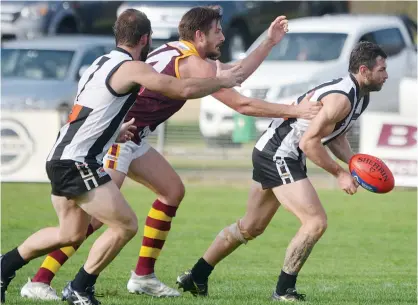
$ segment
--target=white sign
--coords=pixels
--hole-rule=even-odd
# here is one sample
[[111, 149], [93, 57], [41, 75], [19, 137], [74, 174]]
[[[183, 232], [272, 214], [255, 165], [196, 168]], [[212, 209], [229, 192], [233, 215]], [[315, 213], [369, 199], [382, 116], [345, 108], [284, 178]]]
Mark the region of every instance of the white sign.
[[399, 89], [399, 111], [402, 116], [417, 118], [418, 115], [416, 99], [418, 95], [418, 89], [417, 78], [402, 78], [400, 82]]
[[2, 110], [0, 119], [1, 137], [1, 162], [0, 173], [2, 182], [49, 182], [45, 168], [46, 159], [50, 150], [55, 142], [60, 128], [60, 117], [58, 112], [54, 111], [18, 111], [20, 112]]
[[383, 113], [364, 113], [361, 117], [360, 152], [375, 156], [383, 160], [391, 170], [395, 178], [395, 186], [404, 186], [417, 187], [418, 183], [417, 161], [418, 157], [417, 138], [417, 117], [407, 117], [395, 114]]

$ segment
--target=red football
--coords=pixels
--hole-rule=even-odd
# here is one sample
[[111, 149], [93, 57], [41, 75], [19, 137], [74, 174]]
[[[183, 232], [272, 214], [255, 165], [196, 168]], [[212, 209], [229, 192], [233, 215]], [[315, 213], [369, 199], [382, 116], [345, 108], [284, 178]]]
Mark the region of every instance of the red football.
[[349, 169], [352, 176], [356, 178], [360, 185], [364, 188], [372, 192], [379, 193], [386, 193], [391, 191], [394, 187], [394, 177], [391, 171], [383, 161], [376, 157], [370, 155], [364, 154], [356, 154], [349, 160]]

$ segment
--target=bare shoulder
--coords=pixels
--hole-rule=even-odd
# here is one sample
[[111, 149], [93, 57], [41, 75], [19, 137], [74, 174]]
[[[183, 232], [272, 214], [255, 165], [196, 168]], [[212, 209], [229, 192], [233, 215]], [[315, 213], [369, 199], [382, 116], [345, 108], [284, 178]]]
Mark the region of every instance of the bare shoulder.
[[321, 101], [324, 106], [323, 105], [323, 110], [327, 113], [330, 118], [334, 118], [336, 120], [340, 120], [344, 118], [344, 117], [348, 115], [351, 109], [351, 104], [349, 99], [345, 94], [339, 93], [332, 93], [328, 95], [321, 99]]
[[342, 110], [343, 109], [347, 108], [351, 109], [351, 104], [349, 99], [348, 96], [342, 93], [331, 93], [322, 98], [320, 102], [325, 106], [328, 108], [333, 108]]
[[122, 68], [124, 72], [128, 73], [143, 72], [150, 72], [155, 71], [151, 65], [150, 67], [150, 65], [140, 61], [128, 61], [124, 63], [123, 63], [120, 68]]
[[180, 75], [183, 77], [196, 77], [201, 78], [212, 77], [216, 75], [216, 66], [197, 56], [188, 56], [180, 61]]
[[150, 81], [156, 81], [160, 75], [155, 71], [153, 67], [143, 62], [137, 61], [127, 61], [122, 64], [115, 72], [111, 77], [109, 81], [110, 86], [114, 89], [115, 92], [126, 92], [130, 90], [135, 84], [140, 84], [145, 86], [145, 84], [149, 84]]

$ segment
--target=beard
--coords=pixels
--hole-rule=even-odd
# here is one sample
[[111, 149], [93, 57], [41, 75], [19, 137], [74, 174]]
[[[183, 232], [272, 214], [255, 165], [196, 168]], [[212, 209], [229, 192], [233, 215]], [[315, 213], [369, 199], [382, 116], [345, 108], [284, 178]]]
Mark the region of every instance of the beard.
[[206, 57], [212, 60], [216, 60], [220, 57], [221, 53], [219, 52], [209, 52]]
[[148, 54], [150, 50], [150, 46], [149, 35], [148, 37], [147, 44], [143, 47], [141, 51], [139, 60], [145, 62], [147, 58]]
[[364, 84], [364, 89], [368, 91], [369, 92], [380, 91], [382, 89], [383, 83], [377, 83], [371, 79], [367, 79], [368, 81], [368, 83], [366, 84]]
[[369, 92], [380, 91], [382, 88], [383, 84], [370, 83], [370, 84], [364, 86], [364, 89], [368, 91]]
[[219, 44], [212, 50], [206, 52], [206, 57], [212, 60], [217, 60], [221, 56], [221, 52], [220, 49], [222, 46], [222, 44]]

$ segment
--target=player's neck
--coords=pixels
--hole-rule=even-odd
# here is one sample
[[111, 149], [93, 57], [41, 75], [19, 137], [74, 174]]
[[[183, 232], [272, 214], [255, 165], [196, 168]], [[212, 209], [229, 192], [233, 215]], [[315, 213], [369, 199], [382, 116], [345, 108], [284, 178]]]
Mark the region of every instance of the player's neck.
[[363, 98], [365, 95], [369, 94], [369, 91], [365, 89], [362, 89], [361, 85], [360, 87], [359, 94], [359, 98]]
[[117, 47], [122, 49], [128, 52], [134, 60], [138, 60], [140, 57], [141, 49], [138, 50], [138, 48], [133, 48], [123, 45], [117, 45]]
[[368, 94], [369, 92], [365, 87], [361, 78], [360, 75], [356, 74], [352, 74], [356, 81], [359, 88], [359, 98], [361, 98]]
[[206, 52], [202, 49], [204, 48], [200, 48], [196, 46], [195, 46], [197, 51], [199, 55], [202, 59], [206, 60]]
[[202, 59], [206, 59], [206, 53], [203, 48], [199, 47], [197, 44], [192, 41], [181, 40], [183, 42], [191, 48], [194, 48], [199, 55]]

